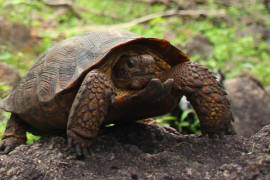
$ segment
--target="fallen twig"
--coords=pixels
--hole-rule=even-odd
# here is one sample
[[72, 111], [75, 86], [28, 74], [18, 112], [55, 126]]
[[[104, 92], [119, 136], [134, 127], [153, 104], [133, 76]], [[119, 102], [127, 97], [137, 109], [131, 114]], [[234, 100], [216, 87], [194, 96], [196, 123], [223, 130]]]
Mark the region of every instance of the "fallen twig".
[[113, 19], [120, 19], [120, 17], [110, 13], [111, 14], [109, 14], [104, 11], [99, 11], [92, 9], [91, 8], [82, 6], [74, 3], [70, 0], [60, 0], [56, 1], [52, 0], [43, 0], [44, 3], [49, 6], [54, 7], [64, 7], [69, 9], [76, 17], [81, 18], [82, 15], [81, 15], [80, 11], [85, 11], [91, 14], [97, 15], [100, 16], [105, 16], [109, 17]]
[[[184, 0], [135, 0], [138, 2], [142, 2], [150, 4], [150, 5], [155, 4], [164, 4], [168, 6], [170, 3], [175, 3], [180, 5], [180, 4], [184, 3]], [[203, 3], [207, 0], [196, 0], [192, 3]]]
[[[74, 3], [70, 0], [60, 0], [56, 1], [50, 0], [43, 0], [43, 1], [47, 6], [61, 8], [61, 9], [65, 9], [65, 11], [61, 11], [61, 13], [66, 12], [71, 11], [73, 15], [80, 19], [81, 19], [82, 16], [81, 13], [76, 10], [76, 8], [74, 8]], [[53, 15], [56, 17], [58, 16]], [[57, 15], [59, 14], [57, 13], [56, 13]]]
[[135, 19], [129, 22], [125, 23], [116, 24], [112, 25], [107, 25], [89, 26], [85, 26], [78, 28], [74, 28], [67, 31], [67, 32], [72, 31], [82, 32], [87, 31], [95, 30], [100, 29], [108, 29], [106, 28], [115, 29], [119, 29], [128, 28], [134, 26], [138, 24], [146, 23], [156, 18], [161, 17], [166, 18], [174, 16], [190, 16], [197, 17], [202, 15], [207, 16], [215, 16], [222, 17], [226, 15], [226, 14], [225, 10], [221, 9], [223, 10], [172, 10], [165, 12], [160, 13], [156, 13], [145, 16], [138, 18]]
[[118, 20], [122, 18], [114, 14], [105, 12], [106, 11], [98, 11], [94, 9], [90, 9], [89, 7], [79, 6], [81, 5], [75, 5], [74, 7], [79, 10], [81, 11], [85, 11], [91, 14], [97, 15], [100, 16], [104, 16], [109, 17], [113, 19], [117, 19]]
[[175, 0], [174, 1], [172, 0], [137, 0], [138, 2], [142, 2], [150, 4], [166, 4], [167, 5], [172, 2], [175, 2]]
[[[54, 15], [53, 13], [48, 19], [47, 17], [46, 22], [50, 22], [67, 13], [70, 11], [68, 8], [60, 8], [55, 12], [54, 11]], [[77, 16], [78, 18], [82, 16]]]
[[[71, 32], [83, 32], [96, 30], [109, 29], [118, 29], [129, 28], [138, 24], [146, 23], [156, 18], [161, 17], [166, 18], [176, 16], [189, 16], [198, 17], [202, 15], [207, 16], [223, 17], [227, 14], [226, 13], [224, 9], [220, 9], [222, 10], [172, 10], [165, 12], [160, 13], [156, 13], [145, 16], [138, 18], [126, 23], [115, 24], [111, 25], [97, 25], [85, 26], [81, 26], [77, 28], [72, 28], [65, 31], [60, 34], [67, 34]], [[33, 31], [33, 36], [39, 37], [39, 32], [43, 32], [37, 29]], [[51, 31], [47, 29], [47, 33]], [[52, 31], [54, 32], [56, 30], [51, 30]]]

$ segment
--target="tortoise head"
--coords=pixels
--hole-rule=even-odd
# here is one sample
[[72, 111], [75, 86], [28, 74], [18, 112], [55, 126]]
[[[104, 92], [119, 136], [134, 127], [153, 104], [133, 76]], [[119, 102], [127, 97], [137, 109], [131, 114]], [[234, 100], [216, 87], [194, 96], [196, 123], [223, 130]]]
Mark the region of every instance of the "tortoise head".
[[140, 89], [144, 87], [155, 75], [155, 59], [150, 55], [146, 54], [142, 54], [140, 55], [125, 55], [121, 56], [113, 69], [113, 73], [112, 77], [115, 84], [118, 88], [135, 89]]

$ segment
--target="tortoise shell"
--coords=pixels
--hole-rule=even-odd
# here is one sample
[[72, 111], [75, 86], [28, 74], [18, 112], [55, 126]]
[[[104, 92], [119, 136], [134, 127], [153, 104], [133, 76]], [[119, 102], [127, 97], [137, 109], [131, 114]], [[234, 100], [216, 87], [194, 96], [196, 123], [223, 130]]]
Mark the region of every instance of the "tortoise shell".
[[[34, 122], [40, 120], [34, 117], [43, 116], [50, 118], [54, 115], [53, 111], [64, 111], [66, 116], [80, 84], [85, 74], [93, 69], [102, 69], [102, 71], [107, 71], [108, 78], [110, 78], [110, 74], [115, 63], [113, 56], [130, 51], [146, 51], [160, 59], [157, 71], [161, 71], [165, 67], [164, 63], [167, 63], [167, 66], [172, 66], [190, 60], [185, 54], [176, 48], [167, 41], [162, 39], [152, 38], [144, 38], [130, 32], [117, 30], [108, 30], [104, 31], [91, 32], [71, 37], [56, 44], [40, 56], [26, 74], [14, 90], [0, 103], [0, 107], [6, 111], [21, 115], [22, 119], [33, 119], [30, 123]], [[121, 98], [123, 90], [118, 90], [118, 99]], [[58, 126], [57, 123], [52, 126]], [[59, 124], [65, 124], [65, 122]]]
[[[185, 95], [194, 108], [199, 118], [203, 134], [207, 134], [211, 137], [225, 133], [234, 134], [231, 122], [233, 118], [230, 109], [230, 105], [223, 87], [208, 69], [196, 63], [191, 62], [188, 57], [165, 40], [153, 38], [146, 38], [124, 31], [98, 31], [72, 37], [57, 44], [40, 56], [25, 76], [7, 98], [0, 102], [0, 108], [12, 113], [2, 140], [0, 144], [0, 149], [7, 153], [19, 144], [24, 143], [26, 138], [25, 133], [26, 129], [38, 134], [66, 130], [68, 143], [76, 148], [76, 152], [79, 156], [83, 154], [87, 156], [88, 150], [99, 131], [100, 126], [110, 122], [116, 123], [126, 121], [132, 121], [164, 114], [170, 112], [177, 104], [180, 98]], [[132, 57], [138, 57], [139, 71], [133, 71]], [[127, 78], [127, 84], [135, 82], [142, 86], [126, 86], [121, 83]], [[123, 67], [127, 67], [133, 74], [129, 75]], [[142, 78], [137, 78], [137, 72], [141, 72]], [[144, 55], [146, 62], [141, 64]], [[148, 69], [152, 76], [147, 76]], [[146, 56], [152, 58], [147, 60]]]

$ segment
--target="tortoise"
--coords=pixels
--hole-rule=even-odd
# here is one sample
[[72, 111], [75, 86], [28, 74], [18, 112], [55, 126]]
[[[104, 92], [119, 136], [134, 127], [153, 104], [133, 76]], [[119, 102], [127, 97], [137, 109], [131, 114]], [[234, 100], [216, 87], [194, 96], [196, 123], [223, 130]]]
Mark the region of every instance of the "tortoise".
[[97, 135], [101, 126], [106, 123], [117, 123], [133, 121], [164, 114], [170, 112], [178, 103], [180, 99], [184, 94], [191, 103], [198, 115], [203, 133], [212, 136], [230, 132], [232, 118], [229, 102], [226, 97], [226, 93], [222, 85], [217, 81], [212, 73], [205, 67], [189, 60], [188, 56], [165, 40], [156, 38], [145, 38], [127, 31], [119, 30], [106, 30], [86, 33], [69, 38], [58, 43], [49, 49], [39, 57], [26, 74], [10, 94], [0, 102], [0, 108], [11, 113], [0, 146], [1, 153], [7, 153], [19, 145], [26, 142], [26, 131], [30, 131], [36, 134], [53, 133], [66, 130], [68, 145], [74, 147], [79, 156], [87, 156], [89, 148]]

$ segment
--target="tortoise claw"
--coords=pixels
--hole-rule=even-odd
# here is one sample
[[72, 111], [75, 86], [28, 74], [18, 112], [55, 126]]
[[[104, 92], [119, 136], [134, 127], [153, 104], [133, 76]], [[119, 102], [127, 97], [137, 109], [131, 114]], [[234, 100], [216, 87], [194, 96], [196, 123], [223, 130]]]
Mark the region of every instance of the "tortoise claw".
[[219, 132], [218, 135], [220, 139], [223, 139], [224, 138], [224, 134], [226, 133], [222, 132]]
[[82, 157], [89, 158], [90, 157], [89, 152], [87, 147], [82, 147], [81, 145], [77, 144], [76, 143], [75, 149], [77, 157]]
[[218, 134], [214, 133], [208, 133], [208, 137], [211, 139], [217, 139], [218, 138]]
[[174, 81], [171, 77], [170, 79], [168, 79], [164, 82], [162, 83], [164, 91], [165, 96], [166, 95], [170, 93], [173, 85]]
[[8, 154], [12, 149], [12, 147], [10, 146], [6, 146], [3, 152], [0, 153], [3, 154]]
[[83, 156], [89, 158], [90, 156], [88, 150], [89, 149], [85, 147], [82, 149], [83, 155]]
[[146, 87], [146, 90], [150, 90], [151, 92], [151, 90], [162, 89], [162, 83], [159, 79], [155, 78], [153, 78], [153, 80], [152, 78]]
[[68, 139], [68, 147], [71, 148], [72, 146], [72, 138], [70, 137], [68, 137], [67, 141]]
[[68, 131], [67, 140], [67, 147], [73, 149], [75, 151], [77, 158], [90, 157], [88, 150], [88, 148], [91, 144], [91, 139], [84, 139], [84, 138], [77, 135], [78, 134], [71, 132], [73, 131]]
[[0, 152], [1, 150], [0, 154], [7, 154], [17, 147], [18, 146], [24, 143], [24, 141], [20, 139], [17, 139], [13, 137], [9, 138], [7, 138], [0, 141]]
[[171, 90], [173, 86], [174, 80], [170, 78], [163, 82], [160, 81], [162, 80], [155, 78], [154, 78], [150, 80], [150, 81], [143, 91], [144, 91], [144, 100], [147, 96], [147, 99], [151, 99], [151, 100], [159, 98], [166, 97], [169, 93], [170, 95]]
[[5, 148], [3, 140], [1, 141], [0, 142], [0, 151], [1, 151]]
[[80, 145], [78, 144], [76, 144], [75, 148], [76, 146], [76, 152], [77, 156], [80, 156], [78, 157], [82, 156], [82, 150]]
[[220, 138], [218, 139], [223, 139], [225, 134], [225, 131], [219, 131], [221, 132], [211, 133], [207, 133], [207, 134], [210, 139], [215, 139]]
[[83, 147], [83, 146], [82, 144], [78, 144], [77, 142], [77, 144], [72, 141], [72, 138], [68, 138], [68, 148], [72, 148], [73, 145], [75, 152], [78, 158], [79, 157], [86, 157], [86, 158], [90, 157], [88, 150], [88, 149], [87, 147]]

